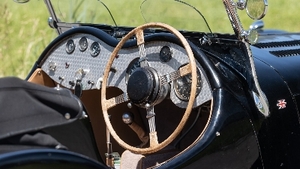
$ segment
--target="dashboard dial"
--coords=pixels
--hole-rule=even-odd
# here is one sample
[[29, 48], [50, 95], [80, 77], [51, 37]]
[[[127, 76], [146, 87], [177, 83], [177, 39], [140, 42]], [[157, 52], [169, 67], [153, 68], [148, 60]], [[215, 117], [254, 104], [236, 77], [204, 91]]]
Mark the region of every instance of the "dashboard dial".
[[79, 49], [82, 53], [84, 51], [88, 48], [88, 42], [86, 37], [82, 37], [79, 41]]
[[90, 53], [92, 57], [95, 57], [99, 55], [101, 50], [99, 42], [93, 42], [90, 47]]
[[73, 52], [75, 49], [75, 44], [73, 40], [71, 39], [67, 41], [66, 48], [66, 52], [69, 54], [73, 53]]
[[[188, 74], [174, 81], [174, 90], [176, 95], [180, 100], [187, 101], [189, 100], [190, 96], [192, 82], [192, 78], [191, 74]], [[199, 69], [197, 69], [197, 75], [196, 96], [200, 93], [202, 86], [201, 75]]]
[[163, 62], [169, 62], [172, 58], [172, 52], [169, 46], [163, 46], [161, 49], [159, 56], [160, 56], [160, 60]]

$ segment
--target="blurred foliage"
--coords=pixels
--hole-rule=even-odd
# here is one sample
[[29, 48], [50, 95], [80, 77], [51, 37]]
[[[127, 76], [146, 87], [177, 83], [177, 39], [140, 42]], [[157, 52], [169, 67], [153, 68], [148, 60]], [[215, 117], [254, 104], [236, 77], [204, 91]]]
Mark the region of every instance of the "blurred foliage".
[[0, 77], [5, 76], [17, 76], [21, 78], [25, 78], [28, 73], [38, 57], [47, 44], [55, 37], [55, 31], [49, 28], [47, 21], [48, 17], [47, 9], [43, 1], [37, 1], [34, 3], [18, 4], [10, 0], [2, 0], [0, 3], [0, 12], [2, 17], [0, 17]]
[[[49, 14], [43, 0], [32, 0], [28, 3], [24, 4], [18, 4], [10, 0], [0, 0], [0, 7], [0, 77], [9, 76], [17, 76], [21, 78], [25, 78], [33, 65], [45, 47], [57, 36], [56, 31], [50, 28], [47, 22]], [[282, 1], [276, 0], [269, 0], [269, 7], [267, 16], [263, 19], [265, 23], [265, 28], [278, 29], [282, 29], [295, 32], [300, 30], [300, 22], [298, 18], [297, 9], [299, 8], [300, 4], [297, 0]], [[213, 31], [223, 29], [225, 23], [229, 24], [224, 8], [222, 9], [216, 8], [216, 4], [222, 4], [222, 0], [205, 1], [201, 2], [198, 0], [183, 0], [186, 2], [193, 2], [199, 10], [204, 12]], [[141, 18], [137, 18], [137, 16], [128, 17], [124, 17], [126, 11], [134, 5], [139, 5], [141, 1], [135, 0], [139, 3], [127, 3], [127, 1], [114, 1], [108, 0], [106, 3], [108, 7], [114, 6], [114, 2], [123, 6], [124, 10], [121, 12], [111, 9], [114, 14], [116, 20], [119, 25], [125, 25], [130, 22], [134, 25], [138, 25], [144, 20]], [[246, 30], [253, 21], [247, 18], [244, 11], [239, 11], [242, 16], [241, 20], [244, 24]], [[104, 18], [103, 22], [106, 23], [112, 24], [111, 18]], [[213, 16], [218, 12], [218, 17], [213, 20], [209, 17], [207, 15]], [[195, 24], [195, 21], [186, 20], [186, 24]], [[80, 12], [79, 17], [86, 17], [87, 15]], [[90, 19], [97, 19], [95, 14], [91, 13], [90, 15], [95, 16]], [[176, 9], [170, 11], [176, 16]], [[149, 12], [156, 10], [159, 8], [149, 9]], [[85, 11], [89, 12], [94, 11], [86, 8]], [[160, 6], [160, 10], [167, 7]], [[61, 2], [68, 3], [71, 1], [61, 1]], [[156, 12], [158, 17], [163, 14], [157, 13]], [[74, 17], [76, 13], [74, 13], [70, 16]], [[223, 14], [219, 15], [220, 11]]]

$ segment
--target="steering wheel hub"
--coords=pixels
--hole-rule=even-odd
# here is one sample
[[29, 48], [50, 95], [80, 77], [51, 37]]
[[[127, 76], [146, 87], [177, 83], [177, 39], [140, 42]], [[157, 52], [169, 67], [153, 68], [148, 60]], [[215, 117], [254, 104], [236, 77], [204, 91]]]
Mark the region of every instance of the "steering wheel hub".
[[155, 85], [153, 75], [150, 71], [144, 68], [139, 68], [133, 72], [128, 81], [127, 91], [128, 95], [128, 96], [133, 103], [139, 104], [144, 102], [149, 101], [149, 97], [153, 94], [153, 88]]
[[132, 102], [138, 105], [142, 105], [154, 103], [158, 98], [160, 89], [160, 86], [159, 77], [157, 73], [153, 68], [149, 67], [144, 67], [142, 68], [138, 68], [130, 75], [127, 86], [127, 90], [128, 96]]

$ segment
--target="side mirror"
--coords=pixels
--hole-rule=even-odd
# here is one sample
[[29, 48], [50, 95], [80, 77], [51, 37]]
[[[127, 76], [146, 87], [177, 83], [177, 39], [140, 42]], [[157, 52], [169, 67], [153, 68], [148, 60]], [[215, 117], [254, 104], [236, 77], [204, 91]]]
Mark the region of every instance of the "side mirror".
[[249, 17], [253, 19], [254, 20], [259, 20], [261, 19], [266, 15], [267, 11], [268, 4], [267, 0], [247, 0], [246, 5], [246, 11]]

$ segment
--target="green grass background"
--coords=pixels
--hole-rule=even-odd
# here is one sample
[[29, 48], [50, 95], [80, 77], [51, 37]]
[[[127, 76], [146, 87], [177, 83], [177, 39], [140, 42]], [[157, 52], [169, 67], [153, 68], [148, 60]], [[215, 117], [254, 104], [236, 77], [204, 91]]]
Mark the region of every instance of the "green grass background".
[[[32, 66], [43, 50], [57, 35], [55, 31], [48, 26], [47, 20], [49, 16], [47, 9], [42, 0], [32, 0], [28, 3], [24, 4], [18, 4], [10, 0], [1, 0], [0, 3], [0, 77], [9, 76], [16, 76], [21, 78], [25, 78], [29, 72]], [[282, 29], [295, 32], [300, 31], [300, 25], [299, 12], [300, 2], [297, 0], [288, 0], [284, 1], [276, 0], [269, 0], [268, 14], [264, 19], [266, 28], [271, 28]], [[201, 5], [205, 7], [200, 11], [207, 10], [212, 17], [217, 12], [224, 11], [224, 9], [217, 9], [208, 7], [211, 4], [218, 3], [222, 3], [222, 0], [212, 0], [208, 1], [204, 0]], [[220, 22], [220, 20], [227, 24], [228, 20], [226, 16], [215, 22], [208, 16], [209, 23], [213, 30], [219, 30], [223, 22]], [[118, 16], [115, 16], [119, 24], [123, 25], [132, 20], [135, 17], [123, 18], [122, 13]], [[241, 19], [248, 26], [252, 21], [245, 17]], [[200, 4], [200, 0], [187, 0], [196, 2]], [[108, 1], [108, 3], [112, 3], [112, 1]]]

